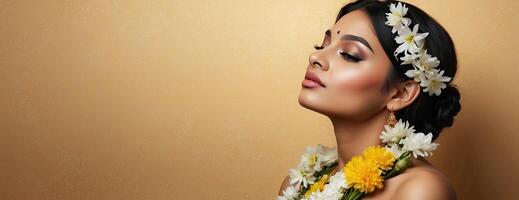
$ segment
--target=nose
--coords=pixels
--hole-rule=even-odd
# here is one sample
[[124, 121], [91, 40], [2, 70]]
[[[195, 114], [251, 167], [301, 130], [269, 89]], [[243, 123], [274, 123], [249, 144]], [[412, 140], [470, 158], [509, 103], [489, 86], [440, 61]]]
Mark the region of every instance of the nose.
[[310, 53], [309, 60], [309, 64], [313, 67], [317, 67], [322, 68], [320, 69], [324, 71], [328, 70], [329, 65], [327, 60], [325, 58], [321, 51], [316, 51], [311, 54]]

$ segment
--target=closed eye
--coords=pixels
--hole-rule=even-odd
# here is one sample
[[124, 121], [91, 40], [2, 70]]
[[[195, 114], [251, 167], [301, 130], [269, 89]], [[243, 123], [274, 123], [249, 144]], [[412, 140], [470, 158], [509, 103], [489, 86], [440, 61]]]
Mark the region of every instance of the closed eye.
[[346, 60], [351, 61], [356, 63], [357, 62], [361, 61], [362, 59], [359, 58], [348, 53], [344, 52], [340, 52], [340, 53]]

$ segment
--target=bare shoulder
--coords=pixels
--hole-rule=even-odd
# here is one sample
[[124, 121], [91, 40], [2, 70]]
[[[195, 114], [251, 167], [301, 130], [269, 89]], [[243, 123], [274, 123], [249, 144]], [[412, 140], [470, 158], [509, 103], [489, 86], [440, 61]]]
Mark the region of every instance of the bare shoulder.
[[288, 187], [289, 183], [289, 176], [287, 175], [283, 180], [279, 189], [278, 194], [278, 195], [282, 195], [284, 190]]
[[404, 172], [405, 177], [400, 183], [396, 189], [394, 193], [394, 199], [406, 200], [409, 199], [434, 200], [457, 200], [456, 194], [452, 186], [449, 181], [444, 174], [435, 168], [428, 164], [419, 165], [418, 166], [410, 168]]

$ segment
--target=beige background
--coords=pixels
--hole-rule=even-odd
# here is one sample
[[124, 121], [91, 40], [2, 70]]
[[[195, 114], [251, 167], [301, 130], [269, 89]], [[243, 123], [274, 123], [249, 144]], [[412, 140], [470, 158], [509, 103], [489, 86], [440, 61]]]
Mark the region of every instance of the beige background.
[[[336, 14], [345, 1], [319, 0], [251, 1], [209, 0], [111, 1], [2, 1], [0, 7], [0, 199], [274, 199], [282, 179], [290, 168], [295, 166], [306, 145], [335, 145], [333, 130], [326, 117], [298, 106], [297, 99], [312, 46], [321, 42], [325, 30], [333, 25]], [[439, 141], [442, 145], [431, 159], [451, 180], [462, 199], [516, 199], [519, 173], [517, 121], [519, 117], [517, 65], [519, 24], [518, 3], [512, 0], [482, 1], [423, 0], [411, 1], [428, 12], [443, 24], [453, 37], [459, 56], [459, 73], [455, 80], [462, 92], [462, 110], [453, 128], [445, 130]]]

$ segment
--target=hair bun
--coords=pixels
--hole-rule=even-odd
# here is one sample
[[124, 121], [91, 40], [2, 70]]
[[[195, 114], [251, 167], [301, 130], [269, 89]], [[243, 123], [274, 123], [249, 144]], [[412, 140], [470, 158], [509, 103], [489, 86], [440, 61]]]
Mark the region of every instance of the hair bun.
[[436, 114], [435, 123], [440, 129], [444, 127], [448, 127], [452, 126], [454, 118], [457, 115], [461, 108], [460, 99], [460, 94], [457, 88], [449, 84], [448, 84], [446, 88], [442, 89], [442, 93], [437, 99], [435, 103], [434, 110], [436, 110]]

